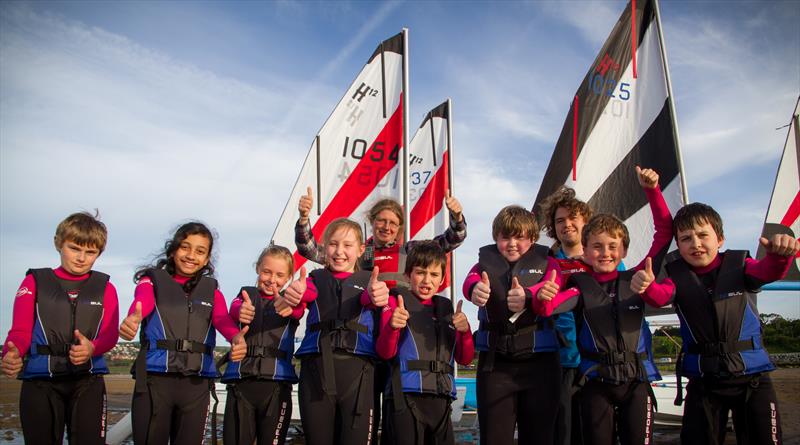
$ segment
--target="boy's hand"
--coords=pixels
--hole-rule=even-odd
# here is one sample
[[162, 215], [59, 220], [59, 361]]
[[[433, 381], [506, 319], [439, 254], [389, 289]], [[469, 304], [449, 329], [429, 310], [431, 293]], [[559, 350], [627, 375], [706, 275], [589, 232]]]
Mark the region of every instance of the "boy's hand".
[[233, 362], [238, 362], [242, 360], [246, 355], [247, 350], [247, 346], [246, 342], [244, 338], [249, 329], [249, 325], [247, 325], [236, 334], [231, 341], [230, 360]]
[[382, 307], [388, 305], [389, 295], [389, 289], [385, 282], [378, 280], [379, 272], [379, 266], [374, 266], [367, 288], [368, 294], [373, 305], [377, 307]]
[[490, 294], [490, 286], [488, 274], [485, 271], [481, 273], [481, 281], [476, 284], [473, 289], [471, 297], [471, 301], [478, 306], [481, 307], [485, 306], [489, 298]]
[[456, 221], [461, 222], [463, 219], [462, 210], [463, 212], [462, 206], [458, 200], [454, 197], [452, 195], [449, 189], [446, 192], [445, 204], [449, 211], [451, 215]]
[[134, 313], [125, 318], [119, 328], [119, 333], [122, 338], [126, 340], [133, 340], [139, 328], [139, 326], [142, 320], [142, 315], [141, 302], [137, 302]]
[[462, 311], [462, 307], [463, 299], [457, 302], [457, 307], [452, 320], [454, 326], [458, 332], [469, 332], [469, 324], [466, 315]]
[[401, 329], [407, 326], [407, 321], [409, 317], [409, 312], [405, 309], [402, 295], [401, 297], [399, 294], [397, 298], [398, 302], [398, 306], [393, 310], [392, 316], [390, 320], [390, 324], [391, 328], [396, 329]]
[[635, 294], [643, 294], [645, 291], [655, 279], [655, 276], [652, 267], [652, 257], [646, 257], [645, 268], [636, 272], [633, 277], [630, 286], [631, 291]]
[[516, 276], [512, 278], [512, 288], [508, 291], [507, 296], [507, 303], [509, 310], [515, 313], [522, 311], [525, 307], [525, 290], [520, 284]]
[[298, 208], [300, 216], [301, 223], [305, 224], [308, 220], [308, 217], [312, 209], [313, 205], [313, 198], [312, 191], [311, 187], [307, 187], [307, 194], [300, 197]]
[[764, 247], [767, 253], [770, 253], [787, 257], [796, 257], [800, 248], [800, 241], [786, 234], [775, 234], [770, 241], [763, 237], [760, 238], [760, 242]]
[[239, 322], [243, 324], [249, 324], [253, 321], [255, 314], [255, 307], [252, 303], [247, 292], [248, 291], [242, 291], [242, 303], [239, 310]]
[[69, 357], [70, 361], [73, 365], [80, 365], [88, 361], [92, 356], [95, 348], [93, 344], [83, 335], [76, 329], [74, 333], [75, 338], [79, 343], [70, 345]]
[[6, 354], [3, 356], [1, 365], [3, 373], [10, 378], [15, 378], [22, 369], [23, 367], [23, 362], [18, 349], [10, 340], [7, 344], [8, 348]]
[[637, 165], [635, 168], [639, 183], [642, 188], [652, 189], [657, 187], [659, 179], [659, 175], [653, 170], [648, 168], [642, 169]]
[[290, 306], [295, 307], [299, 304], [307, 288], [306, 278], [307, 274], [305, 267], [302, 267], [300, 271], [300, 276], [297, 280], [293, 281], [285, 291], [283, 296], [285, 300]]
[[552, 270], [547, 280], [537, 293], [537, 298], [541, 301], [549, 301], [553, 299], [556, 295], [560, 289], [560, 285], [556, 282], [557, 274], [557, 270]]

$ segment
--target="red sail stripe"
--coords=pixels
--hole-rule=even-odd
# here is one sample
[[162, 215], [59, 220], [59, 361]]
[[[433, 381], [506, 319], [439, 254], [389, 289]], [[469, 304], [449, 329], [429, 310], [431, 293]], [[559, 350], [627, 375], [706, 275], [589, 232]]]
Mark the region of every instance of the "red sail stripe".
[[[388, 153], [396, 146], [403, 147], [403, 127], [402, 123], [403, 109], [403, 95], [401, 94], [399, 105], [374, 141], [317, 220], [312, 229], [315, 238], [318, 242], [325, 228], [331, 221], [337, 218], [350, 215], [367, 197], [396, 164], [398, 160], [389, 160]], [[376, 142], [383, 142], [384, 152], [383, 160], [377, 161], [371, 159]], [[294, 256], [296, 272], [307, 260], [295, 252]], [[362, 176], [372, 179], [363, 184], [359, 182]], [[381, 172], [379, 176], [374, 172]], [[401, 153], [397, 152], [399, 158]]]
[[636, 79], [637, 77], [637, 68], [636, 57], [638, 37], [636, 30], [636, 0], [631, 0], [631, 34], [632, 56], [632, 68], [633, 78]]
[[800, 191], [798, 191], [794, 198], [792, 202], [789, 206], [786, 213], [782, 219], [780, 224], [784, 226], [789, 227], [800, 217]]
[[572, 180], [576, 182], [576, 162], [577, 158], [578, 136], [578, 114], [579, 100], [578, 95], [575, 95], [573, 105], [573, 126], [572, 161]]
[[423, 193], [420, 196], [410, 214], [410, 235], [413, 240], [416, 235], [434, 216], [440, 212], [442, 208], [446, 190], [449, 189], [448, 185], [449, 153], [446, 153], [439, 168], [429, 182]]

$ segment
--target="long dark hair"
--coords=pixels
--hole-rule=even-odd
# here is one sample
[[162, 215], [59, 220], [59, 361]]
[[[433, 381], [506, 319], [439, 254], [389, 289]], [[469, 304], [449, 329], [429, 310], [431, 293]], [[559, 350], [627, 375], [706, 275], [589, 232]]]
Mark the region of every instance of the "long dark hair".
[[180, 246], [181, 242], [191, 235], [200, 235], [206, 237], [209, 241], [209, 262], [202, 268], [183, 285], [183, 288], [186, 293], [191, 293], [202, 277], [206, 276], [213, 277], [214, 273], [213, 256], [214, 235], [206, 225], [197, 221], [191, 221], [180, 226], [175, 232], [172, 238], [165, 243], [163, 251], [158, 254], [154, 263], [140, 267], [136, 272], [134, 276], [134, 282], [138, 282], [145, 274], [150, 269], [164, 269], [171, 275], [176, 275], [176, 267], [174, 259], [174, 255]]

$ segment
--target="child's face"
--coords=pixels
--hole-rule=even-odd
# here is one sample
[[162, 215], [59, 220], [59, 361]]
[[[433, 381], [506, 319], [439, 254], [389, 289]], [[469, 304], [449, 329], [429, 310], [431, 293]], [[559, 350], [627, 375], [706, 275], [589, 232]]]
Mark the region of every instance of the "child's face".
[[570, 210], [564, 207], [559, 207], [556, 211], [554, 218], [556, 236], [562, 245], [571, 247], [576, 246], [581, 244], [581, 235], [583, 227], [586, 222], [582, 214], [578, 213], [570, 216]]
[[353, 272], [359, 258], [364, 252], [365, 248], [363, 244], [359, 242], [356, 233], [352, 230], [348, 228], [340, 228], [333, 233], [327, 241], [325, 247], [327, 264], [329, 269], [334, 272]]
[[627, 253], [627, 248], [624, 247], [622, 238], [614, 236], [605, 232], [589, 235], [588, 240], [588, 245], [584, 247], [584, 253], [583, 258], [586, 263], [593, 267], [593, 270], [598, 273], [609, 273], [615, 271]]
[[422, 300], [429, 300], [434, 296], [441, 285], [443, 280], [442, 264], [436, 263], [423, 268], [418, 266], [413, 267], [409, 277], [410, 281], [410, 290]]
[[518, 260], [529, 250], [533, 243], [532, 239], [526, 236], [521, 236], [517, 235], [513, 236], [509, 236], [504, 234], [499, 234], [496, 243], [497, 247], [503, 257], [510, 262], [515, 262]]
[[208, 264], [210, 252], [210, 240], [205, 236], [198, 234], [193, 234], [186, 237], [180, 244], [173, 256], [177, 274], [186, 277], [192, 277], [204, 267]]
[[258, 289], [265, 295], [274, 295], [272, 290], [273, 284], [278, 290], [282, 289], [285, 284], [291, 276], [291, 272], [288, 264], [286, 260], [280, 257], [268, 255], [264, 257], [257, 267], [258, 278], [257, 285]]
[[99, 249], [93, 246], [81, 245], [66, 239], [58, 250], [60, 254], [61, 266], [67, 272], [74, 275], [82, 275], [88, 273], [92, 268], [94, 263], [101, 253]]
[[378, 244], [383, 245], [396, 241], [400, 228], [400, 220], [396, 214], [391, 210], [385, 209], [378, 213], [373, 221], [372, 228], [374, 238], [378, 241]]
[[679, 252], [682, 258], [693, 267], [700, 268], [707, 266], [717, 257], [719, 250], [723, 245], [725, 239], [719, 237], [713, 228], [707, 221], [700, 225], [694, 225], [691, 229], [683, 230], [679, 230], [676, 237]]

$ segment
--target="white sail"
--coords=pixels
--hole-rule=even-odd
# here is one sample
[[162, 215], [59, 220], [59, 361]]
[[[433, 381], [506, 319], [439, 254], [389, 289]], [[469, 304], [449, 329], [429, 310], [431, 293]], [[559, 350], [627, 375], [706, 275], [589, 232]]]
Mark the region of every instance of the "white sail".
[[310, 216], [314, 236], [318, 240], [327, 224], [338, 217], [350, 217], [357, 221], [363, 221], [368, 208], [379, 199], [389, 197], [404, 202], [404, 173], [401, 169], [405, 136], [404, 127], [406, 112], [406, 48], [404, 31], [382, 42], [377, 48], [335, 108], [313, 141], [302, 168], [272, 237], [273, 243], [291, 248], [294, 253], [296, 271], [308, 261], [295, 252], [294, 229], [299, 215], [297, 209], [298, 200], [311, 188], [314, 200], [314, 207]]
[[[791, 118], [782, 156], [779, 166], [762, 233], [763, 236], [768, 238], [776, 234], [787, 234], [796, 238], [800, 235], [800, 97]], [[785, 279], [769, 286], [770, 289], [794, 290], [800, 290], [800, 254], [793, 262]], [[763, 246], [759, 246], [758, 258], [764, 257], [765, 253]]]
[[655, 169], [660, 175], [660, 184], [670, 210], [674, 213], [687, 202], [668, 70], [656, 0], [635, 0], [628, 4], [576, 92], [534, 205], [534, 211], [538, 213], [541, 202], [563, 185], [574, 188], [578, 198], [588, 202], [597, 213], [612, 213], [624, 220], [632, 236], [625, 264], [635, 265], [643, 259], [650, 247], [654, 226], [645, 195], [639, 186], [634, 171], [636, 165]]

